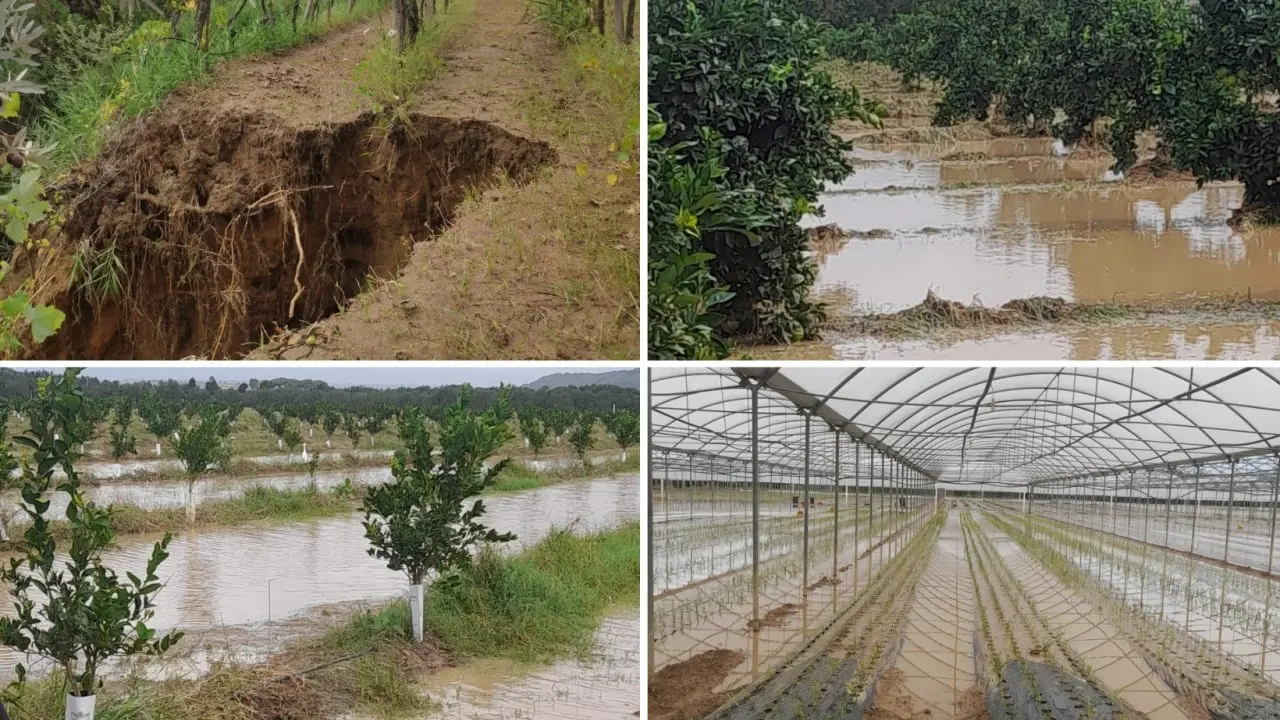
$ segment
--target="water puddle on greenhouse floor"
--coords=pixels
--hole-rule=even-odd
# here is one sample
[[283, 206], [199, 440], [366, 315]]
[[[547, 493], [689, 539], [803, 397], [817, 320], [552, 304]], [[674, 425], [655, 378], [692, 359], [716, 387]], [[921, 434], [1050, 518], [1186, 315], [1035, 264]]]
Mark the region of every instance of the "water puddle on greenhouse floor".
[[[345, 614], [332, 608], [384, 602], [406, 592], [406, 578], [368, 555], [359, 514], [324, 519], [204, 530], [174, 536], [160, 576], [165, 585], [157, 599], [157, 612], [151, 626], [158, 629], [182, 628], [190, 638], [183, 645], [187, 656], [175, 658], [167, 667], [169, 674], [199, 674], [211, 662], [230, 656], [245, 662], [259, 661], [281, 649], [297, 636], [301, 621]], [[638, 519], [637, 476], [625, 475], [486, 497], [486, 521], [500, 532], [513, 531], [519, 538], [504, 547], [508, 553], [537, 542], [552, 528], [572, 526], [575, 532], [605, 530]], [[128, 536], [104, 555], [108, 566], [142, 572], [156, 537]], [[0, 674], [11, 674], [14, 663], [24, 659], [18, 654], [0, 651]]]
[[425, 685], [428, 694], [444, 706], [437, 716], [449, 720], [470, 720], [474, 718], [536, 720], [620, 719], [638, 716], [640, 708], [640, 633], [638, 610], [631, 608], [611, 614], [596, 632], [596, 644], [587, 657], [558, 662], [552, 665], [528, 667], [509, 661], [498, 660], [473, 662], [433, 674]]
[[[843, 240], [819, 242], [815, 248], [820, 270], [814, 293], [844, 314], [891, 313], [919, 304], [930, 291], [947, 300], [993, 307], [1014, 299], [1043, 295], [1086, 303], [1113, 302], [1160, 307], [1194, 298], [1237, 297], [1280, 300], [1280, 228], [1233, 229], [1227, 222], [1243, 199], [1240, 185], [1215, 183], [1198, 189], [1193, 182], [1103, 183], [1109, 158], [1053, 157], [1048, 139], [999, 138], [994, 140], [859, 148], [852, 153], [856, 172], [821, 196], [826, 217], [809, 219], [807, 225], [834, 224], [850, 235]], [[928, 357], [954, 359], [1002, 357], [1247, 359], [1280, 357], [1280, 322], [1268, 318], [1177, 317], [1096, 327], [1053, 326], [1024, 332], [975, 330], [906, 341], [857, 336], [826, 338], [835, 355], [844, 358]]]

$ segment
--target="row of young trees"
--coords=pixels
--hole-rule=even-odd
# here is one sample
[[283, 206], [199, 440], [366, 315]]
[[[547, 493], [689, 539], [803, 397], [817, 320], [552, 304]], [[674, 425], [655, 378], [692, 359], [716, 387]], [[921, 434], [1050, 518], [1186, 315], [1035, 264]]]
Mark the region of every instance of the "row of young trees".
[[1198, 181], [1239, 180], [1245, 185], [1245, 211], [1257, 220], [1280, 218], [1280, 139], [1276, 99], [1280, 89], [1280, 9], [1250, 0], [1034, 0], [918, 0], [906, 13], [854, 33], [864, 41], [851, 49], [863, 58], [887, 60], [910, 81], [924, 77], [940, 82], [944, 93], [934, 121], [944, 125], [972, 118], [985, 120], [993, 110], [1012, 127], [1031, 133], [1050, 133], [1071, 145], [1105, 128], [1104, 142], [1117, 159], [1115, 171], [1125, 171], [1136, 162], [1135, 132], [1155, 130], [1161, 143], [1156, 159], [1162, 166], [1192, 172]]
[[640, 429], [638, 413], [629, 409], [622, 409], [603, 415], [598, 415], [589, 411], [574, 412], [552, 409], [529, 408], [519, 413], [519, 428], [527, 445], [537, 457], [551, 440], [558, 444], [565, 436], [577, 456], [586, 465], [590, 465], [586, 455], [594, 446], [596, 421], [600, 422], [622, 450], [625, 458], [630, 447], [638, 446]]
[[[20, 465], [22, 509], [29, 523], [23, 537], [23, 554], [0, 568], [0, 580], [7, 585], [17, 613], [0, 618], [0, 644], [52, 661], [66, 681], [68, 717], [93, 718], [104, 663], [118, 656], [161, 656], [184, 636], [179, 629], [162, 633], [149, 627], [163, 583], [159, 571], [169, 556], [170, 535], [155, 543], [143, 573], [123, 572], [104, 563], [103, 551], [113, 543], [112, 508], [102, 508], [83, 498], [76, 453], [96, 424], [74, 370], [41, 380], [37, 394], [17, 406], [30, 428], [14, 437], [14, 443], [32, 452]], [[405, 446], [391, 459], [392, 480], [369, 489], [361, 507], [368, 552], [395, 571], [404, 572], [410, 584], [411, 627], [404, 629], [418, 643], [425, 637], [424, 588], [428, 581], [446, 584], [458, 581], [471, 566], [474, 551], [481, 543], [504, 543], [516, 539], [512, 533], [500, 532], [484, 523], [485, 504], [478, 496], [495, 483], [510, 460], [487, 463], [511, 438], [513, 416], [505, 390], [482, 412], [471, 407], [471, 389], [464, 386], [456, 402], [435, 421], [419, 408], [404, 408], [395, 415], [396, 429]], [[229, 424], [227, 409], [206, 408], [182, 414], [175, 442], [196, 466], [210, 461]], [[68, 536], [55, 533], [49, 513], [53, 493], [64, 493], [70, 498], [64, 517]], [[12, 702], [20, 703], [28, 668], [17, 665], [18, 681], [3, 694]], [[128, 404], [121, 401], [113, 426], [127, 415]], [[623, 413], [606, 422], [616, 426], [632, 422]], [[23, 708], [36, 717], [42, 708]]]

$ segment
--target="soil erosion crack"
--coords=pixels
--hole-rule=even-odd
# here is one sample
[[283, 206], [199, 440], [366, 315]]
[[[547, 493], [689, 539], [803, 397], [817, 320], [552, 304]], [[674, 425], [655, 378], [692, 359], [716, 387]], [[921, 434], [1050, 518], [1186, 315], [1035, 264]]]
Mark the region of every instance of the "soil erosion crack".
[[[96, 161], [73, 177], [62, 194], [68, 212], [61, 242], [56, 242], [40, 264], [16, 254], [17, 278], [38, 272], [37, 286], [46, 289], [44, 299], [69, 313], [64, 330], [36, 350], [49, 358], [235, 358], [246, 354], [279, 328], [313, 323], [341, 310], [374, 277], [392, 277], [408, 258], [414, 243], [430, 239], [448, 225], [462, 201], [497, 183], [523, 183], [558, 157], [547, 143], [525, 139], [484, 121], [416, 115], [393, 125], [369, 112], [349, 121], [304, 128], [291, 127], [269, 114], [233, 112], [209, 116], [184, 106], [171, 106], [127, 126]], [[120, 291], [107, 294], [86, 279], [113, 263], [122, 282]]]

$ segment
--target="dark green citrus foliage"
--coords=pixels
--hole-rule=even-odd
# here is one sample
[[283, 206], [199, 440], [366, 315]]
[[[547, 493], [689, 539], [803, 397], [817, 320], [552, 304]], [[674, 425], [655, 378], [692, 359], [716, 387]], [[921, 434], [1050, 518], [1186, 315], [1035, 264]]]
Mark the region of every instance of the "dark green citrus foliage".
[[481, 494], [510, 463], [505, 459], [485, 468], [484, 462], [508, 439], [510, 414], [504, 390], [495, 404], [481, 414], [470, 409], [470, 388], [465, 386], [457, 402], [449, 411], [439, 429], [439, 451], [436, 455], [422, 412], [412, 407], [399, 415], [399, 433], [406, 447], [395, 454], [391, 466], [393, 481], [370, 488], [362, 507], [365, 515], [364, 525], [370, 555], [386, 562], [390, 569], [405, 572], [412, 584], [421, 584], [430, 572], [435, 572], [441, 582], [456, 579], [456, 573], [471, 564], [471, 548], [480, 542], [507, 542], [516, 538], [512, 533], [498, 533], [480, 521], [486, 510], [482, 499], [475, 499], [468, 508], [465, 501]]
[[725, 171], [719, 160], [725, 143], [713, 129], [705, 128], [700, 142], [688, 141], [668, 146], [661, 143], [666, 127], [651, 111], [649, 156], [649, 354], [658, 359], [719, 359], [728, 354], [727, 346], [717, 332], [724, 319], [719, 309], [734, 295], [711, 275], [711, 262], [716, 257], [703, 249], [703, 232], [731, 229], [746, 233], [763, 219], [752, 212], [753, 193], [721, 188]]
[[1051, 133], [1071, 144], [1087, 136], [1103, 118], [1109, 122], [1106, 139], [1120, 171], [1136, 162], [1134, 133], [1155, 129], [1161, 141], [1160, 161], [1191, 172], [1201, 181], [1240, 179], [1246, 186], [1245, 208], [1280, 216], [1280, 120], [1273, 101], [1280, 84], [1280, 7], [1258, 0], [1206, 0], [1194, 4], [1178, 0], [923, 0], [917, 11], [878, 29], [888, 61], [907, 76], [923, 75], [940, 82], [945, 92], [935, 120], [944, 125], [969, 118], [984, 119], [990, 107], [998, 107], [1012, 126]]
[[[844, 114], [875, 121], [856, 93], [840, 90], [816, 65], [826, 57], [822, 25], [803, 14], [794, 0], [656, 0], [650, 3], [649, 89], [661, 134], [651, 135], [651, 186], [656, 204], [650, 208], [651, 238], [651, 301], [654, 305], [655, 355], [684, 357], [722, 354], [721, 339], [748, 336], [764, 341], [795, 341], [810, 336], [825, 315], [809, 297], [815, 274], [806, 233], [797, 224], [803, 215], [813, 212], [822, 183], [842, 179], [852, 170], [843, 155], [849, 146], [831, 133], [832, 122]], [[706, 222], [703, 214], [717, 215], [715, 222]]]
[[[22, 467], [21, 509], [30, 524], [24, 534], [25, 554], [10, 559], [0, 570], [0, 579], [8, 586], [15, 613], [0, 620], [0, 644], [53, 661], [67, 674], [70, 692], [93, 695], [101, 684], [97, 675], [104, 663], [116, 656], [161, 655], [182, 637], [181, 631], [160, 635], [146, 624], [154, 616], [155, 598], [162, 588], [157, 569], [168, 557], [169, 535], [154, 545], [142, 576], [127, 572], [123, 581], [115, 570], [103, 564], [102, 552], [115, 543], [111, 511], [84, 499], [75, 467], [75, 448], [88, 437], [91, 424], [84, 419], [85, 398], [77, 383], [76, 370], [43, 380], [38, 397], [25, 407], [31, 428], [13, 441], [31, 451], [33, 459]], [[59, 549], [48, 512], [53, 491], [69, 495], [65, 516], [71, 539]], [[20, 663], [15, 667], [19, 683], [26, 678], [26, 667]], [[54, 469], [61, 469], [66, 477], [54, 487]]]

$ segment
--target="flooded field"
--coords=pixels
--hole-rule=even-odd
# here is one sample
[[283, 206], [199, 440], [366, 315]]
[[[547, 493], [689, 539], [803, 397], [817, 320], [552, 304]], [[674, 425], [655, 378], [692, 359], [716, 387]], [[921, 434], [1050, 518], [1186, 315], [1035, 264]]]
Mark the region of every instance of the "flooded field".
[[[1012, 300], [1046, 295], [1078, 303], [1113, 303], [1161, 310], [1214, 297], [1280, 301], [1280, 228], [1235, 229], [1227, 223], [1244, 196], [1239, 184], [1211, 184], [1198, 189], [1193, 180], [1144, 176], [1111, 183], [1109, 155], [1079, 151], [1065, 157], [1055, 154], [1052, 138], [1005, 138], [974, 122], [954, 129], [927, 127], [933, 109], [928, 92], [908, 93], [882, 74], [859, 84], [865, 95], [885, 101], [890, 113], [885, 131], [859, 130], [853, 137], [855, 174], [828, 188], [821, 200], [826, 216], [809, 220], [811, 225], [834, 224], [846, 237], [818, 244], [819, 277], [814, 292], [842, 316], [894, 313], [922, 303], [928, 293], [969, 305], [995, 307]], [[825, 340], [841, 358], [1198, 358], [1223, 359], [1280, 357], [1280, 320], [1271, 313], [1257, 318], [1174, 315], [1082, 326], [1050, 323], [1026, 329], [992, 328], [939, 333], [903, 340], [828, 331]]]
[[[360, 515], [301, 522], [269, 522], [236, 528], [200, 530], [175, 536], [169, 548], [171, 556], [160, 571], [164, 586], [152, 626], [160, 630], [179, 627], [187, 631], [186, 651], [150, 671], [160, 674], [198, 675], [210, 661], [227, 658], [245, 661], [261, 660], [298, 637], [299, 628], [357, 606], [384, 602], [406, 592], [406, 578], [368, 555]], [[519, 538], [503, 548], [512, 553], [543, 538], [551, 528], [571, 526], [576, 533], [607, 529], [638, 518], [637, 476], [629, 475], [561, 485], [485, 498], [488, 523], [500, 532], [513, 531]], [[144, 567], [155, 537], [129, 536], [104, 555], [106, 563], [115, 568], [137, 570]], [[10, 676], [14, 663], [25, 659], [16, 653], [0, 652], [0, 673]], [[307, 478], [293, 478], [290, 482], [306, 483]]]
[[[83, 478], [105, 479], [118, 478], [126, 475], [142, 473], [174, 473], [182, 471], [183, 465], [179, 460], [171, 458], [137, 459], [118, 462], [86, 462], [76, 469]], [[305, 454], [301, 452], [290, 455], [277, 455], [237, 457], [236, 461], [258, 465], [264, 468], [302, 463], [313, 457], [323, 462], [335, 462], [354, 459], [357, 463], [377, 464], [386, 461], [394, 452], [388, 451], [372, 451], [322, 452], [318, 454]], [[533, 471], [545, 471], [579, 466], [582, 462], [572, 455], [557, 455], [548, 457], [519, 459], [520, 463]], [[587, 461], [594, 465], [624, 459], [620, 451], [601, 451], [587, 454]]]

